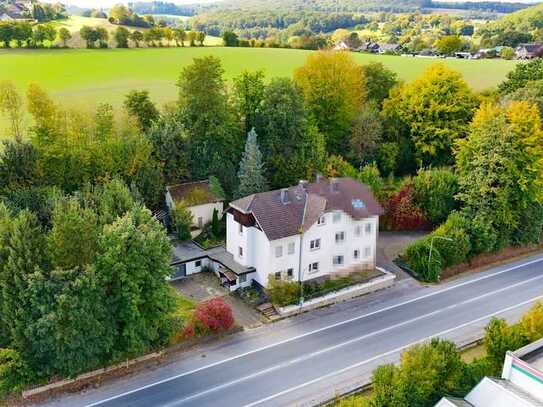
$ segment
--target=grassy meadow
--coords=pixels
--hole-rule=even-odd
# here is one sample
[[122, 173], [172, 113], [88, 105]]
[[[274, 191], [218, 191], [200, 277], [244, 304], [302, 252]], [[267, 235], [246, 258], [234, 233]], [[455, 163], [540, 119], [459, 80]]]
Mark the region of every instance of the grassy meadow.
[[[211, 47], [207, 48], [169, 48], [92, 50], [80, 49], [54, 50], [0, 50], [0, 80], [13, 80], [22, 90], [31, 82], [38, 83], [50, 92], [61, 103], [73, 106], [92, 106], [100, 102], [106, 102], [119, 106], [127, 92], [132, 89], [148, 89], [156, 102], [162, 103], [176, 98], [176, 80], [182, 67], [190, 63], [193, 58], [208, 55], [214, 55], [222, 59], [227, 78], [231, 78], [244, 70], [263, 69], [268, 77], [291, 76], [295, 69], [303, 64], [310, 51], [282, 49], [266, 49]], [[430, 65], [440, 60], [460, 72], [474, 89], [480, 90], [497, 85], [514, 66], [515, 61], [495, 60], [461, 60], [455, 59], [439, 60], [433, 59], [363, 54], [355, 53], [354, 58], [362, 64], [372, 61], [379, 61], [398, 73], [402, 80], [413, 80]]]

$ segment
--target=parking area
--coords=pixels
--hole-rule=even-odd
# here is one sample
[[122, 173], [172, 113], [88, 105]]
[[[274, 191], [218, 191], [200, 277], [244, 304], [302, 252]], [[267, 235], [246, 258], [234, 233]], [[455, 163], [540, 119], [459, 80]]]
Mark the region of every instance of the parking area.
[[216, 297], [220, 297], [231, 306], [235, 318], [238, 324], [246, 328], [254, 328], [262, 325], [263, 321], [260, 314], [254, 309], [247, 305], [238, 297], [230, 293], [229, 290], [221, 286], [217, 277], [211, 272], [201, 272], [182, 279], [171, 282], [171, 285], [182, 295], [192, 300], [197, 303], [206, 301]]
[[397, 280], [402, 280], [408, 278], [413, 279], [410, 276], [393, 263], [393, 260], [410, 244], [426, 235], [428, 232], [413, 231], [405, 232], [391, 232], [381, 231], [378, 238], [376, 260], [377, 265], [397, 275]]

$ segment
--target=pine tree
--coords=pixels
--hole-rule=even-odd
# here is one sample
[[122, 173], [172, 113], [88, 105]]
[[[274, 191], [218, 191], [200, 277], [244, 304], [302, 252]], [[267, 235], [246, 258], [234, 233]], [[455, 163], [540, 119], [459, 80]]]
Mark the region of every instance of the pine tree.
[[261, 153], [257, 141], [257, 134], [253, 128], [248, 134], [244, 152], [238, 173], [239, 184], [237, 193], [237, 197], [241, 197], [267, 190], [267, 182], [264, 175], [264, 166]]

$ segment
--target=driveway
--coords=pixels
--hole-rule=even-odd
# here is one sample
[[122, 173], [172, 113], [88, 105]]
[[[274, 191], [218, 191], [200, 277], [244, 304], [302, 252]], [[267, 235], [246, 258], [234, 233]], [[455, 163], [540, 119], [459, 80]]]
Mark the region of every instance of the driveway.
[[209, 300], [215, 297], [220, 297], [231, 306], [235, 318], [237, 323], [247, 329], [258, 327], [262, 325], [262, 320], [260, 314], [254, 309], [247, 305], [236, 296], [232, 294], [225, 288], [220, 285], [217, 277], [212, 272], [201, 272], [180, 280], [172, 281], [171, 284], [180, 294], [198, 303]]
[[393, 260], [410, 244], [426, 235], [428, 232], [413, 231], [401, 232], [384, 232], [380, 231], [377, 244], [376, 262], [378, 266], [382, 267], [396, 275], [398, 280], [411, 279], [415, 282], [415, 280], [405, 272], [393, 263]]

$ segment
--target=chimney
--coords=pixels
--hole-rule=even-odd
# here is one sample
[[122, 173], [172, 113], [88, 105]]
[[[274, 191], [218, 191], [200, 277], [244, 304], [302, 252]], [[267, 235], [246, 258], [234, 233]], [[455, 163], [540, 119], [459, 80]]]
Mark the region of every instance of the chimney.
[[280, 195], [281, 203], [283, 204], [287, 204], [289, 201], [288, 192], [288, 188], [283, 188], [282, 190], [281, 188]]
[[338, 179], [336, 178], [330, 178], [330, 188], [331, 192], [338, 192]]

